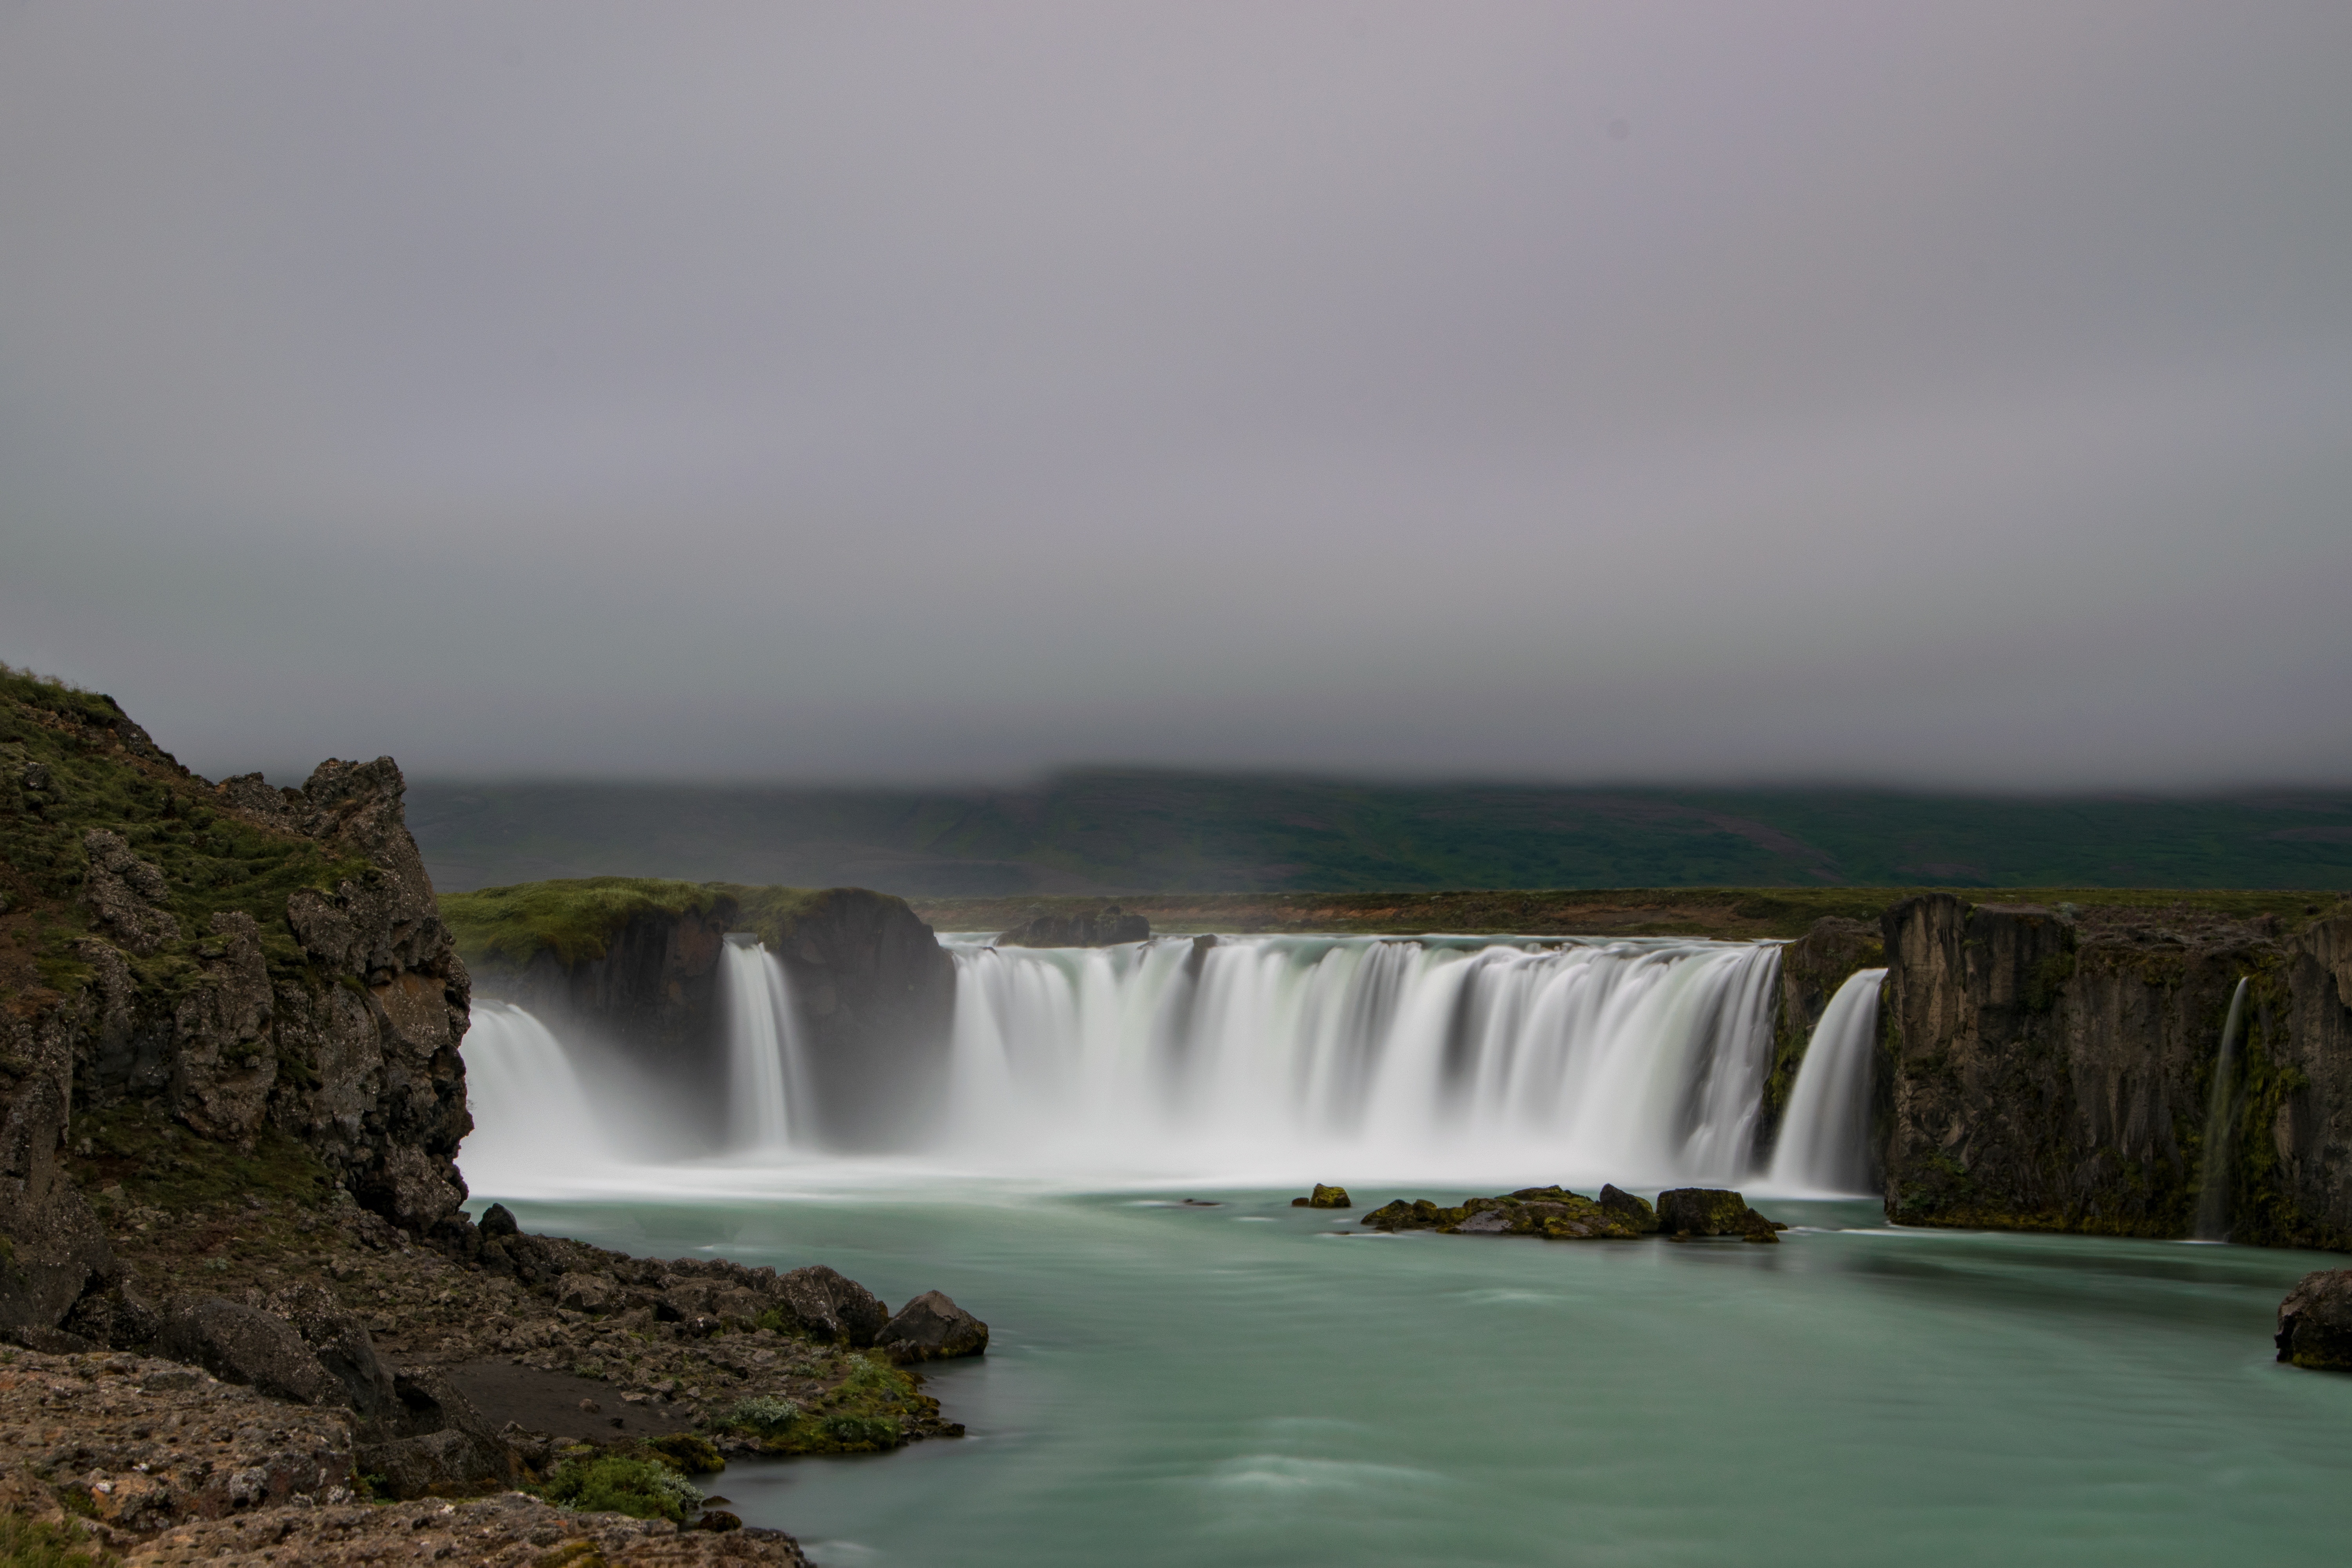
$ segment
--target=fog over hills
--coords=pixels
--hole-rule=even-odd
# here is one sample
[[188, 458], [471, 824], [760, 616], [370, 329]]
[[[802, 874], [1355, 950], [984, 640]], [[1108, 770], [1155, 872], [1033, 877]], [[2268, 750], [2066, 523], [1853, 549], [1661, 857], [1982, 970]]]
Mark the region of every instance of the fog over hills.
[[1306, 778], [1087, 769], [1060, 773], [1021, 787], [941, 789], [418, 781], [411, 788], [408, 816], [437, 886], [451, 891], [556, 877], [614, 874], [808, 885], [855, 884], [906, 895], [1735, 886], [2352, 887], [2352, 791], [2250, 794], [2189, 798], [2105, 796], [2009, 798], [1831, 789], [1585, 788], [1519, 784], [1371, 784]]

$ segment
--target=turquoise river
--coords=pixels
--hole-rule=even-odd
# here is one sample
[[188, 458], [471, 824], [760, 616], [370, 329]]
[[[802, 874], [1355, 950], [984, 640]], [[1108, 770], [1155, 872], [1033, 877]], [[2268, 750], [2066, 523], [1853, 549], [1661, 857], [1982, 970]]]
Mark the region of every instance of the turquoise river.
[[[830, 1189], [767, 1200], [671, 1194], [662, 1202], [508, 1199], [526, 1226], [649, 1256], [722, 1255], [752, 1264], [831, 1263], [896, 1303], [937, 1287], [992, 1325], [988, 1356], [933, 1373], [929, 1386], [971, 1435], [876, 1458], [737, 1465], [710, 1481], [748, 1521], [791, 1530], [826, 1567], [1305, 1565], [2098, 1564], [2320, 1563], [2344, 1561], [2352, 1485], [2352, 1378], [2276, 1365], [2269, 1340], [2276, 1301], [2302, 1273], [2342, 1259], [2221, 1246], [1886, 1228], [1874, 1203], [1757, 1201], [1791, 1226], [1780, 1246], [1363, 1236], [1347, 1216], [1289, 1208], [1295, 1189], [1063, 1194], [968, 1183]], [[1497, 1186], [1355, 1188], [1360, 1202], [1498, 1190]]]

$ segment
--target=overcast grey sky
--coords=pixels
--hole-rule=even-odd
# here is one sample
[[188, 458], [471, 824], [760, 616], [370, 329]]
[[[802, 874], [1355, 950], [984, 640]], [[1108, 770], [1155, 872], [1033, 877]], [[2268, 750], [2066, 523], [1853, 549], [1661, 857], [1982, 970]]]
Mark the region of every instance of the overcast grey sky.
[[889, 778], [1004, 775], [1062, 762], [1139, 762], [1592, 779], [1843, 778], [2033, 787], [2352, 779], [2352, 5], [2318, 4], [0, 4], [0, 657], [114, 692], [190, 764], [213, 773], [391, 751], [414, 773]]

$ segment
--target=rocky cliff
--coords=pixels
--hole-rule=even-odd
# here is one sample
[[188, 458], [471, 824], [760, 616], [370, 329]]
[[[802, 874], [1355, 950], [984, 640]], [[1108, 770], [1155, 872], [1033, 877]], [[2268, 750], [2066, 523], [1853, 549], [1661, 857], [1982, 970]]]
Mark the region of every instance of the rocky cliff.
[[[2209, 1166], [2225, 1184], [2231, 1239], [2270, 1245], [2352, 1248], [2352, 921], [2333, 900], [2305, 906], [2305, 920], [2237, 915], [2189, 906], [2119, 908], [1980, 904], [1937, 893], [1903, 901], [1881, 922], [1888, 966], [1880, 1062], [1887, 1211], [1899, 1223], [2042, 1228], [2156, 1237], [2189, 1236]], [[2242, 1052], [2223, 1089], [2221, 1121], [2207, 1125], [2224, 1021], [2239, 980], [2249, 981]]]
[[726, 1007], [720, 964], [730, 933], [758, 941], [782, 966], [791, 999], [799, 1059], [817, 1102], [813, 1119], [825, 1141], [840, 1148], [881, 1148], [914, 1136], [938, 1109], [954, 1000], [954, 964], [904, 900], [856, 888], [815, 890], [589, 878], [457, 895], [447, 901], [485, 994], [520, 1005], [568, 1034], [599, 1037], [669, 1079], [686, 1104], [723, 1104]]
[[[0, 670], [0, 1329], [54, 1326], [87, 1293], [110, 1285], [117, 1269], [79, 1173], [103, 1182], [111, 1167], [212, 1170], [257, 1163], [300, 1171], [413, 1235], [457, 1226], [465, 1190], [451, 1158], [469, 1126], [458, 1047], [467, 1021], [468, 983], [402, 817], [403, 778], [392, 761], [324, 763], [300, 790], [271, 790], [257, 774], [213, 784], [178, 765], [109, 699]], [[216, 1149], [219, 1160], [189, 1161], [174, 1150]]]

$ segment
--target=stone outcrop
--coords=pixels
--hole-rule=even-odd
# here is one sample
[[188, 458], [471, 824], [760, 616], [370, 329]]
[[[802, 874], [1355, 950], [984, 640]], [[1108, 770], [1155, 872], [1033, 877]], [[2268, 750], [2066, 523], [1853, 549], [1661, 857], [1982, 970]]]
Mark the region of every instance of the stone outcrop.
[[[151, 1181], [183, 1163], [169, 1152], [191, 1141], [256, 1157], [304, 1161], [384, 1219], [420, 1236], [452, 1225], [466, 1192], [451, 1158], [468, 1127], [458, 1045], [467, 1023], [468, 984], [402, 816], [403, 778], [392, 760], [323, 763], [299, 790], [273, 790], [254, 775], [214, 785], [179, 766], [107, 699], [6, 674], [0, 693], [0, 744], [15, 765], [0, 769], [0, 869], [15, 903], [44, 910], [42, 967], [0, 977], [0, 1331], [53, 1330], [89, 1295], [93, 1323], [121, 1307], [119, 1271], [72, 1168], [75, 1158], [116, 1159]], [[141, 1153], [112, 1148], [112, 1129], [135, 1123], [151, 1141]]]
[[1316, 1184], [1308, 1196], [1291, 1199], [1292, 1206], [1323, 1209], [1349, 1209], [1355, 1206], [1351, 1198], [1344, 1187]]
[[2278, 1311], [2275, 1339], [2278, 1361], [2311, 1369], [2352, 1371], [2352, 1270], [2319, 1270], [2305, 1276], [2283, 1301]]
[[871, 1346], [891, 1319], [887, 1306], [865, 1288], [825, 1266], [812, 1266], [793, 1270], [780, 1277], [776, 1287], [785, 1307], [803, 1331], [816, 1339], [838, 1341], [858, 1348]]
[[1003, 932], [994, 939], [994, 945], [1038, 948], [1101, 947], [1149, 941], [1151, 932], [1148, 919], [1141, 914], [1123, 911], [1118, 904], [1110, 904], [1100, 910], [1041, 914]]
[[[1888, 910], [1882, 922], [1888, 967], [1880, 1078], [1888, 1089], [1879, 1124], [1888, 1215], [1900, 1223], [2028, 1227], [2158, 1237], [2188, 1236], [2209, 1163], [2228, 1184], [2232, 1239], [2271, 1245], [2352, 1247], [2352, 920], [2329, 917], [2288, 935], [2270, 918], [2242, 921], [2199, 910], [1976, 905], [1942, 893], [1909, 900]], [[2217, 1138], [2209, 1139], [2208, 1114], [2224, 1018], [2239, 980], [2249, 980], [2244, 1040]]]
[[1737, 1236], [1752, 1242], [1777, 1243], [1779, 1230], [1786, 1228], [1752, 1209], [1737, 1190], [1685, 1188], [1661, 1191], [1654, 1208], [1656, 1229], [1676, 1239]]

